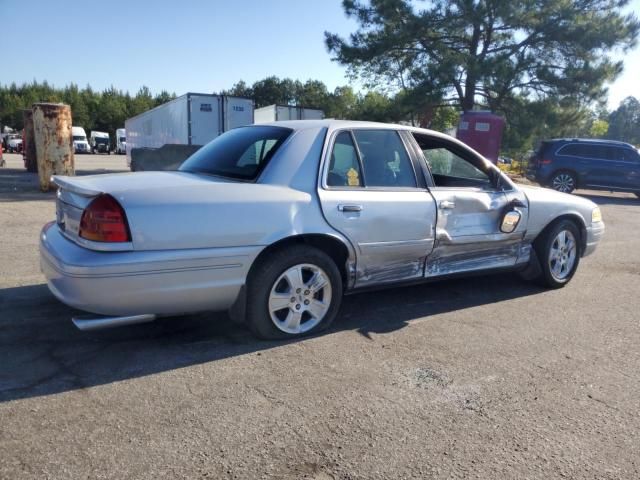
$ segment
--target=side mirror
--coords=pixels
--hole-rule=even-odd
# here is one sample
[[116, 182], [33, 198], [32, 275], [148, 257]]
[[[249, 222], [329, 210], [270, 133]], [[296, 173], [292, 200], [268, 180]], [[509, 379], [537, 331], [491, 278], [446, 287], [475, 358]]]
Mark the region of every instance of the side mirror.
[[517, 227], [523, 215], [517, 210], [513, 209], [508, 211], [504, 215], [500, 227], [501, 232], [506, 233], [512, 233]]

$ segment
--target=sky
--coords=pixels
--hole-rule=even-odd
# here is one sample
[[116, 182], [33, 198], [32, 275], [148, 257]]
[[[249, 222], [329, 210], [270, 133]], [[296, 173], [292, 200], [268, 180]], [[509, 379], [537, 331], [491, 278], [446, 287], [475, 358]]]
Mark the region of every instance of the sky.
[[[113, 86], [134, 94], [144, 84], [154, 93], [166, 90], [179, 95], [188, 92], [215, 92], [231, 87], [242, 78], [249, 84], [271, 75], [302, 80], [321, 79], [330, 90], [349, 83], [344, 68], [332, 61], [324, 45], [324, 30], [345, 36], [356, 30], [356, 23], [344, 15], [340, 0], [141, 0], [94, 2], [66, 0], [0, 0], [0, 29], [5, 61], [7, 48], [15, 52], [0, 70], [0, 84], [44, 81], [59, 87], [72, 83], [83, 87], [88, 84], [98, 91]], [[640, 72], [640, 46], [624, 55], [625, 71], [610, 88], [609, 108], [616, 108], [620, 101], [630, 95], [640, 97], [637, 77]], [[640, 14], [640, 0], [633, 0], [627, 10]]]

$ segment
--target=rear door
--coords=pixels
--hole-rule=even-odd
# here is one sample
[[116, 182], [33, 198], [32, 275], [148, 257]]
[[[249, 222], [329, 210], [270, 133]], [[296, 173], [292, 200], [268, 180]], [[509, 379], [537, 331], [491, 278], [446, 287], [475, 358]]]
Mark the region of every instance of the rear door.
[[618, 189], [623, 190], [640, 191], [640, 157], [637, 151], [630, 148], [619, 146], [609, 147], [615, 166], [615, 184], [611, 185]]
[[[528, 217], [528, 201], [523, 193], [515, 189], [507, 191], [498, 190], [489, 176], [489, 169], [475, 153], [451, 141], [426, 134], [413, 133], [414, 137], [423, 155], [434, 184], [430, 189], [436, 203], [438, 216], [434, 249], [427, 259], [426, 277], [472, 271], [513, 266], [519, 257]], [[509, 234], [501, 232], [500, 227], [504, 215], [514, 200], [517, 204], [522, 217], [515, 231]]]
[[423, 278], [425, 259], [433, 247], [436, 212], [434, 200], [426, 188], [423, 178], [417, 177], [414, 163], [408, 154], [402, 139], [397, 131], [389, 129], [353, 129], [334, 132], [330, 138], [319, 189], [323, 213], [329, 224], [348, 238], [357, 250], [356, 287]]
[[223, 120], [224, 132], [238, 127], [252, 124], [254, 120], [253, 109], [253, 100], [239, 97], [229, 97], [225, 96], [224, 99], [224, 122]]
[[223, 128], [220, 109], [221, 109], [220, 101], [220, 97], [207, 95], [191, 95], [189, 104], [190, 112], [189, 118], [190, 132], [190, 145], [204, 145], [215, 138], [223, 132]]

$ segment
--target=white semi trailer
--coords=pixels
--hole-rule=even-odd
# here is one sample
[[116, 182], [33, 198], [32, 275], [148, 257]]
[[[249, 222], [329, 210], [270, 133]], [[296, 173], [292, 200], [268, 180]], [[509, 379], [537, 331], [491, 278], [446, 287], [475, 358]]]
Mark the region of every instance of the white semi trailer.
[[318, 120], [324, 118], [324, 112], [321, 110], [294, 106], [274, 105], [270, 105], [268, 106], [256, 109], [254, 113], [255, 123], [257, 124], [277, 121], [298, 120]]
[[149, 149], [159, 149], [166, 145], [202, 146], [226, 131], [240, 126], [252, 124], [254, 120], [254, 105], [252, 99], [211, 94], [187, 93], [171, 101], [129, 119], [125, 121], [127, 162], [131, 167], [132, 153], [135, 149], [146, 149], [145, 156]]

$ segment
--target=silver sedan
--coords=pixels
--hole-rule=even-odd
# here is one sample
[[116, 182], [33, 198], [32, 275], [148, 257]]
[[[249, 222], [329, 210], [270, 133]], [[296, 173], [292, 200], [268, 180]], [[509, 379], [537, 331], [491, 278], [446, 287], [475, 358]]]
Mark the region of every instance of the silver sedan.
[[56, 220], [44, 226], [40, 240], [41, 266], [52, 293], [66, 304], [93, 314], [72, 319], [79, 328], [88, 329], [151, 321], [157, 317], [212, 310], [228, 310], [263, 338], [289, 338], [316, 332], [328, 326], [337, 315], [343, 294], [361, 289], [437, 279], [461, 274], [513, 270], [552, 289], [565, 286], [575, 273], [581, 258], [593, 252], [605, 229], [599, 208], [588, 200], [545, 189], [516, 185], [483, 157], [454, 138], [432, 131], [399, 125], [325, 120], [282, 122], [238, 128], [216, 138], [185, 161], [178, 171], [114, 174], [83, 177], [53, 177], [58, 187]]

